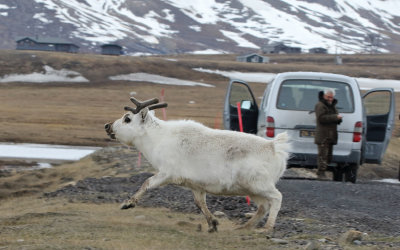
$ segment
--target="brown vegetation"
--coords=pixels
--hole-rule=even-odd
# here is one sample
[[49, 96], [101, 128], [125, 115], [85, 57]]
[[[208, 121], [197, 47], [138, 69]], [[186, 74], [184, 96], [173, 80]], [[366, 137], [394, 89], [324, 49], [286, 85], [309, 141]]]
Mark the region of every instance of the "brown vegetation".
[[[185, 55], [144, 57], [119, 57], [95, 55], [16, 51], [0, 51], [0, 77], [9, 74], [23, 74], [42, 71], [45, 64], [57, 69], [67, 69], [77, 71], [91, 81], [87, 83], [0, 83], [0, 142], [23, 142], [97, 146], [118, 145], [108, 139], [103, 128], [104, 124], [120, 117], [124, 113], [123, 106], [128, 105], [130, 92], [136, 92], [138, 98], [145, 99], [160, 96], [161, 89], [165, 89], [165, 100], [169, 105], [167, 112], [167, 119], [193, 119], [211, 127], [221, 128], [223, 101], [229, 79], [222, 76], [193, 71], [192, 68], [200, 67], [211, 69], [274, 73], [286, 71], [321, 71], [345, 74], [349, 76], [400, 79], [400, 73], [397, 68], [400, 58], [396, 55], [343, 55], [344, 66], [333, 65], [334, 55], [272, 55], [270, 64], [235, 63], [235, 55], [194, 55]], [[102, 205], [75, 203], [60, 199], [40, 199], [42, 193], [57, 189], [88, 177], [117, 176], [128, 176], [136, 171], [126, 166], [129, 173], [110, 167], [119, 165], [114, 162], [99, 165], [90, 156], [78, 162], [65, 164], [49, 169], [32, 172], [8, 173], [0, 176], [0, 227], [0, 248], [31, 249], [73, 249], [77, 248], [116, 249], [229, 249], [263, 249], [267, 246], [274, 248], [286, 247], [266, 240], [264, 235], [248, 232], [231, 231], [232, 223], [227, 220], [222, 220], [221, 232], [214, 234], [196, 232], [199, 224], [204, 223], [201, 215], [178, 214], [163, 210], [138, 208], [127, 213], [118, 212], [118, 205]], [[163, 85], [143, 82], [109, 81], [108, 76], [143, 72], [213, 84], [215, 88]], [[395, 177], [398, 169], [400, 138], [398, 119], [396, 129], [386, 156], [383, 166], [363, 165], [359, 174], [365, 177]], [[293, 242], [304, 242], [309, 239], [317, 240], [326, 236], [298, 234], [288, 239]], [[256, 97], [262, 96], [266, 83], [250, 83]], [[305, 223], [312, 227], [315, 221], [305, 218]], [[397, 93], [397, 110], [400, 110], [400, 95]], [[292, 224], [298, 218], [286, 218], [288, 224]], [[141, 170], [150, 171], [147, 166]], [[157, 110], [158, 116], [162, 117], [161, 112]], [[397, 237], [389, 241], [399, 241]]]

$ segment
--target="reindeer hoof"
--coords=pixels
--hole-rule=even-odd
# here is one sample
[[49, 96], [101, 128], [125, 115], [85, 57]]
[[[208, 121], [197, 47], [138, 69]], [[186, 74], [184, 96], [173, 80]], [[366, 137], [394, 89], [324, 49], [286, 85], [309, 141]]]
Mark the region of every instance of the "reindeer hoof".
[[214, 220], [216, 219], [212, 220], [212, 225], [209, 229], [208, 232], [211, 233], [216, 232], [218, 231], [217, 227], [219, 224], [218, 220]]
[[130, 209], [128, 208], [133, 208], [136, 206], [134, 204], [130, 203], [126, 204], [124, 204], [121, 206], [121, 210]]

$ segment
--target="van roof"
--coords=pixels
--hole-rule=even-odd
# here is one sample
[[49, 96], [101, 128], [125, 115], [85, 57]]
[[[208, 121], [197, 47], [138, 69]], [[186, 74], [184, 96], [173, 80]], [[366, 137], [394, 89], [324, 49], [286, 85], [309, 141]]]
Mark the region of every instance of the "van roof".
[[286, 73], [281, 73], [276, 76], [277, 80], [279, 77], [281, 81], [289, 79], [309, 79], [322, 80], [337, 81], [348, 82], [346, 83], [354, 82], [356, 83], [355, 79], [351, 77], [339, 74], [328, 73], [320, 72], [284, 72]]

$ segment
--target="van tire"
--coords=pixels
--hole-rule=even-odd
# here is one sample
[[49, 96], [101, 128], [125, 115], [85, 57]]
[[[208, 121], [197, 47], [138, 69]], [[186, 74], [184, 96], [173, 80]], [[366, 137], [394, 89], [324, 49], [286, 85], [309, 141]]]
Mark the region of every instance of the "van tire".
[[354, 163], [349, 165], [348, 165], [345, 170], [345, 181], [348, 182], [356, 183], [358, 169], [359, 165]]
[[332, 180], [335, 181], [342, 182], [343, 180], [343, 172], [344, 172], [342, 167], [338, 166], [332, 169]]

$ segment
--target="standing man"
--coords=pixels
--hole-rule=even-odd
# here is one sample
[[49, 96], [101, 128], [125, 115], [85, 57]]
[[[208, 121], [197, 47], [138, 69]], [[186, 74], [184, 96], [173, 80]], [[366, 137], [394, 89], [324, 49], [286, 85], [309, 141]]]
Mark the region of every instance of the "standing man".
[[317, 165], [318, 163], [317, 177], [320, 179], [326, 179], [326, 172], [328, 164], [331, 162], [332, 158], [333, 145], [337, 144], [338, 135], [337, 130], [337, 125], [342, 122], [342, 116], [338, 114], [336, 107], [335, 107], [338, 100], [334, 99], [335, 93], [335, 89], [328, 88], [323, 91], [319, 91], [319, 102], [315, 105], [316, 123], [316, 127], [315, 142], [318, 146], [318, 154]]

